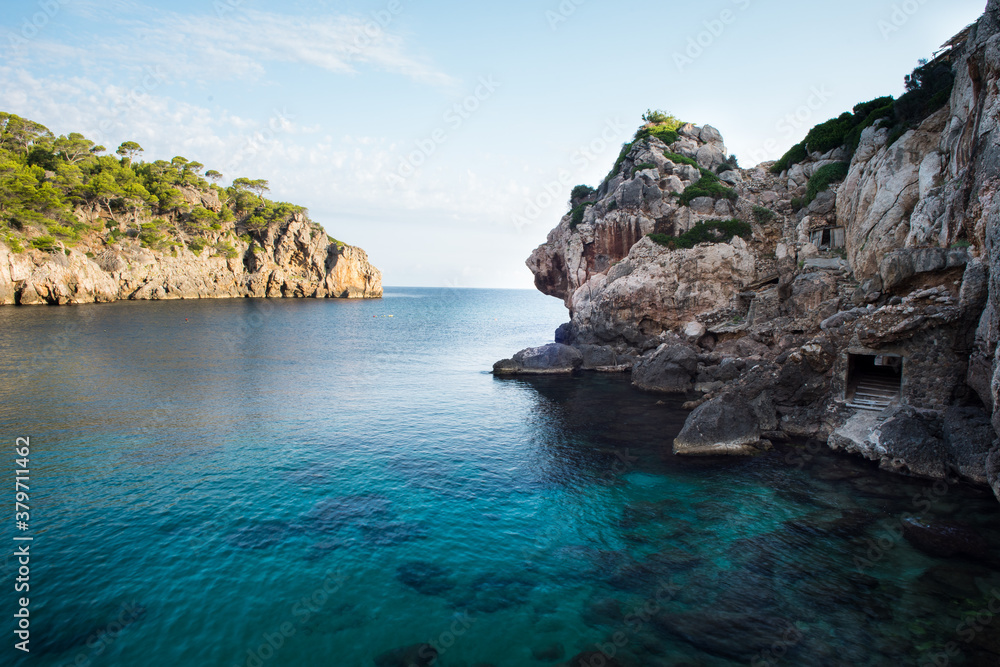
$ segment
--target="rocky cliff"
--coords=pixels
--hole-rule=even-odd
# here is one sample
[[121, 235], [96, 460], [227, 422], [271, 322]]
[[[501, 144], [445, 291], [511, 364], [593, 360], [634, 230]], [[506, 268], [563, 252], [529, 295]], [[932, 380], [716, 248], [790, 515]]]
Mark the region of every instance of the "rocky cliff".
[[181, 243], [171, 249], [152, 249], [127, 236], [109, 243], [97, 236], [69, 249], [61, 244], [54, 251], [26, 250], [16, 253], [0, 242], [0, 304], [70, 304], [108, 302], [123, 299], [176, 299], [253, 297], [377, 298], [382, 295], [381, 272], [370, 263], [363, 249], [330, 241], [324, 231], [298, 214], [238, 238], [233, 231], [218, 231], [216, 242], [198, 252]]
[[[766, 449], [776, 440], [814, 438], [879, 461], [885, 468], [907, 474], [993, 483], [999, 493], [1000, 450], [993, 448], [1000, 428], [1000, 224], [996, 192], [1000, 171], [998, 80], [1000, 76], [1000, 0], [990, 0], [985, 16], [951, 41], [940, 56], [915, 71], [903, 97], [876, 99], [818, 127], [779, 162], [741, 170], [727, 154], [720, 132], [709, 126], [646, 123], [597, 191], [575, 190], [572, 209], [528, 260], [539, 290], [565, 300], [572, 321], [556, 332], [556, 344], [575, 350], [533, 351], [532, 359], [558, 359], [567, 369], [631, 370], [634, 384], [646, 390], [691, 394], [693, 412], [673, 448], [679, 454], [746, 454]], [[496, 373], [532, 372], [516, 358], [497, 364]]]
[[149, 162], [140, 161], [142, 146], [127, 140], [112, 154], [79, 133], [57, 136], [42, 124], [0, 111], [0, 304], [55, 304], [101, 302], [123, 299], [169, 299], [247, 297], [375, 298], [382, 296], [381, 275], [361, 249], [334, 240], [299, 206], [267, 199], [268, 181], [239, 177], [228, 188], [217, 185], [224, 175], [181, 156]]

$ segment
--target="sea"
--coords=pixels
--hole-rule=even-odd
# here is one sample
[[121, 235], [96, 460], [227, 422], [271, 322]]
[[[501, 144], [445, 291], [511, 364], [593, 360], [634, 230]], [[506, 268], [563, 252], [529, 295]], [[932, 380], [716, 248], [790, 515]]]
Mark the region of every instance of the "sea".
[[670, 448], [685, 419], [684, 398], [644, 393], [631, 387], [626, 373], [503, 379], [491, 376], [492, 363], [526, 347], [548, 343], [567, 314], [562, 302], [529, 290], [388, 288], [382, 300], [207, 300], [0, 308], [0, 438], [6, 482], [0, 485], [0, 664], [38, 666], [389, 666], [486, 666], [972, 665], [1000, 647], [1000, 563], [989, 558], [930, 556], [903, 535], [906, 520], [964, 526], [1000, 554], [1000, 505], [986, 488], [889, 476], [871, 463], [807, 443], [780, 443], [766, 456], [729, 459], [678, 459]]

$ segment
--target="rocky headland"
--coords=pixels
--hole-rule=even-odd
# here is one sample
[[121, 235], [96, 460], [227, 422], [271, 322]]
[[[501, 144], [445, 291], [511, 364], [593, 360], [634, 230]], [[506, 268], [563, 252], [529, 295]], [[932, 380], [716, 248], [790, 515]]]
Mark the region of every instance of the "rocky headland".
[[266, 200], [267, 181], [237, 178], [229, 188], [215, 184], [223, 175], [182, 157], [149, 163], [134, 161], [142, 149], [132, 141], [121, 145], [115, 158], [77, 133], [56, 138], [44, 126], [6, 113], [0, 116], [0, 305], [71, 304], [106, 302], [127, 299], [180, 299], [249, 297], [378, 298], [382, 296], [382, 273], [370, 263], [364, 250], [333, 239], [302, 207]]
[[1000, 497], [1000, 362], [1000, 196], [1000, 132], [1000, 0], [990, 0], [986, 13], [908, 77], [906, 95], [869, 101], [814, 129], [779, 161], [740, 169], [716, 128], [685, 123], [653, 111], [597, 190], [581, 186], [574, 190], [569, 212], [527, 261], [540, 291], [564, 300], [572, 319], [555, 333], [555, 343], [521, 352], [495, 365], [496, 375], [590, 371], [631, 372], [633, 384], [642, 390], [687, 395], [691, 412], [672, 449], [680, 455], [751, 455], [771, 448], [775, 442], [813, 440], [878, 461], [882, 468], [903, 474], [991, 485]]

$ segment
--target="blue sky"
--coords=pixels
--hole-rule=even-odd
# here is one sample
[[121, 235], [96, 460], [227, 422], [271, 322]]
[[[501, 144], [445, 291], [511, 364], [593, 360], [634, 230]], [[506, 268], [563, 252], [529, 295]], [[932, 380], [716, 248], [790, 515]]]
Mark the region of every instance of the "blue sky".
[[696, 3], [593, 0], [509, 0], [503, 3], [417, 2], [413, 0], [331, 1], [198, 0], [163, 2], [52, 0], [5, 2], [0, 21], [0, 108], [41, 122], [58, 134], [79, 131], [112, 149], [125, 140], [139, 141], [148, 160], [182, 155], [223, 172], [227, 181], [240, 176], [270, 180], [272, 198], [303, 204], [331, 235], [366, 249], [390, 285], [457, 287], [531, 287], [531, 276], [523, 262], [565, 212], [570, 189], [577, 183], [598, 184], [648, 108], [664, 109], [688, 121], [716, 126], [744, 167], [778, 157], [813, 125], [874, 97], [902, 92], [903, 76], [982, 12], [986, 0], [841, 0], [838, 4], [741, 0]]

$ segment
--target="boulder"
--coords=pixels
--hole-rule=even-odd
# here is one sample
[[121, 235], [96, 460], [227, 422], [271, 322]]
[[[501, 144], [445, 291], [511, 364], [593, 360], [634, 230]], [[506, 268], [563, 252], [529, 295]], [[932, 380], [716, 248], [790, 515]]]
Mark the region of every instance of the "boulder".
[[693, 377], [697, 370], [698, 360], [697, 353], [684, 345], [672, 345], [664, 343], [651, 354], [639, 360], [634, 367], [632, 373], [632, 382], [635, 387], [645, 390], [664, 393], [683, 394], [691, 390]]
[[691, 341], [696, 341], [702, 338], [707, 332], [705, 325], [697, 321], [693, 321], [687, 323], [684, 327], [683, 331], [685, 338]]
[[970, 407], [951, 407], [945, 412], [943, 426], [943, 436], [949, 450], [954, 471], [962, 478], [975, 483], [987, 484], [987, 458], [996, 438], [990, 416], [982, 408]]
[[935, 479], [942, 479], [947, 477], [950, 467], [950, 457], [948, 449], [943, 441], [940, 422], [933, 414], [923, 413], [909, 406], [898, 406], [887, 411], [872, 437], [884, 452], [881, 458], [881, 467], [894, 472]]
[[706, 144], [698, 149], [696, 155], [696, 159], [699, 165], [704, 168], [714, 172], [717, 167], [725, 162], [727, 157], [723, 150], [720, 148], [720, 144]]
[[572, 322], [568, 322], [559, 326], [556, 330], [554, 335], [554, 339], [556, 343], [569, 345], [573, 342], [574, 334]]
[[735, 185], [743, 182], [743, 177], [739, 172], [732, 170], [728, 170], [719, 175], [720, 180], [730, 185]]
[[583, 355], [575, 348], [560, 343], [553, 343], [545, 346], [525, 349], [519, 352], [512, 359], [499, 361], [494, 366], [493, 371], [495, 375], [519, 375], [571, 373], [583, 365]]
[[634, 362], [634, 357], [628, 354], [619, 354], [614, 347], [606, 345], [602, 346], [596, 345], [581, 345], [577, 348], [583, 356], [582, 369], [588, 370], [611, 371], [609, 370], [622, 371], [627, 370]]
[[708, 401], [697, 408], [689, 415], [681, 432], [673, 442], [674, 454], [692, 456], [733, 455], [752, 455], [768, 448], [767, 443], [761, 440], [761, 431], [757, 414], [750, 402], [737, 393], [728, 393]]

